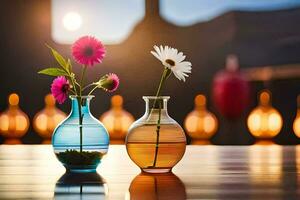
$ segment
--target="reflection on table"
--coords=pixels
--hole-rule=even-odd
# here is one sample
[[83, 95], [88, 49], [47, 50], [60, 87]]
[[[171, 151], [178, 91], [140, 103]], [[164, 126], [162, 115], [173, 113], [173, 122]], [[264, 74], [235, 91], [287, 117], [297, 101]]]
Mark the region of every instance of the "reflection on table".
[[0, 145], [0, 199], [17, 199], [21, 198], [34, 199], [105, 199], [109, 200], [128, 199], [224, 199], [299, 199], [298, 188], [300, 169], [300, 146], [261, 145], [237, 146], [189, 145], [184, 157], [170, 174], [149, 174], [141, 173], [128, 157], [124, 145], [111, 145], [108, 153], [97, 170], [97, 174], [88, 174], [83, 176], [66, 174], [63, 166], [57, 161], [50, 145]]
[[81, 199], [99, 199], [97, 200], [105, 199], [105, 195], [109, 194], [108, 193], [108, 189], [104, 179], [97, 173], [87, 173], [83, 174], [79, 173], [70, 173], [66, 172], [56, 183], [54, 196], [56, 200]]
[[177, 176], [172, 173], [158, 174], [141, 173], [135, 177], [132, 181], [129, 188], [129, 192], [126, 196], [125, 200], [139, 200], [166, 199], [179, 200], [186, 199], [186, 194], [185, 187], [181, 180]]
[[22, 144], [22, 141], [19, 139], [9, 138], [4, 140], [4, 144], [12, 145], [21, 144]]
[[281, 184], [282, 170], [282, 146], [276, 145], [252, 145], [254, 146], [250, 146], [248, 151], [249, 153], [250, 180], [252, 184], [257, 186], [274, 185], [272, 186], [277, 187]]

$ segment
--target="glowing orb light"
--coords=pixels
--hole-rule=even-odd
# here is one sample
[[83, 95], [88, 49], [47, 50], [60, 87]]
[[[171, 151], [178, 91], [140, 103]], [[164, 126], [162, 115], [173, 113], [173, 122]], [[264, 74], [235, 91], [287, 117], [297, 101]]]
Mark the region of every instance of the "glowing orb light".
[[297, 114], [295, 119], [293, 123], [293, 129], [296, 136], [300, 138], [300, 95], [298, 95], [297, 100], [297, 105], [298, 109], [297, 110]]
[[7, 139], [16, 139], [20, 138], [25, 135], [29, 127], [29, 119], [27, 115], [20, 109], [19, 104], [19, 96], [15, 93], [9, 95], [8, 102], [8, 109], [1, 114], [0, 117], [0, 131], [1, 135]]
[[187, 116], [184, 123], [184, 126], [189, 136], [193, 139], [208, 139], [212, 137], [216, 132], [218, 127], [218, 123], [217, 119], [213, 113], [209, 112], [206, 108], [206, 98], [204, 95], [200, 94], [195, 97], [195, 109], [190, 113]]
[[64, 15], [63, 20], [62, 20], [64, 28], [68, 30], [69, 31], [75, 31], [79, 29], [81, 27], [82, 23], [82, 19], [80, 15], [78, 13], [74, 12], [68, 12], [68, 13]]
[[51, 139], [52, 134], [54, 130], [59, 123], [66, 118], [66, 114], [59, 110], [55, 105], [55, 101], [54, 97], [50, 94], [47, 94], [45, 98], [45, 108], [40, 111], [34, 116], [33, 123], [34, 130], [42, 137], [45, 139]]
[[130, 113], [123, 109], [123, 97], [119, 95], [114, 95], [111, 99], [111, 109], [103, 114], [100, 118], [100, 121], [104, 124], [108, 131], [112, 140], [119, 140], [123, 141], [125, 138], [128, 130], [130, 126], [134, 121], [133, 117]]
[[282, 127], [283, 123], [283, 122], [282, 118], [280, 114], [271, 104], [271, 95], [270, 91], [266, 90], [264, 90], [260, 93], [259, 98], [259, 106], [258, 106], [252, 111], [248, 117], [247, 121], [247, 125], [249, 130], [254, 137], [261, 139], [267, 139], [275, 137], [280, 131]]

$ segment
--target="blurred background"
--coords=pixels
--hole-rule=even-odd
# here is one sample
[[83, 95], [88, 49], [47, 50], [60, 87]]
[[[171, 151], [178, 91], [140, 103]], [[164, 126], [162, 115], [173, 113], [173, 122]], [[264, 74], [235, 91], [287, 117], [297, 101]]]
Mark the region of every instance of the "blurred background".
[[[117, 92], [108, 95], [98, 90], [91, 106], [92, 114], [98, 118], [111, 108], [111, 97], [117, 94], [123, 96], [123, 107], [136, 119], [143, 115], [145, 107], [142, 95], [154, 95], [162, 72], [162, 65], [149, 53], [155, 44], [169, 45], [184, 52], [193, 65], [192, 73], [185, 83], [178, 81], [175, 77], [171, 77], [163, 94], [171, 96], [168, 106], [169, 114], [185, 128], [190, 137], [205, 139], [214, 144], [226, 145], [235, 144], [243, 145], [252, 144], [261, 139], [269, 139], [278, 144], [298, 144], [300, 140], [296, 135], [300, 135], [300, 120], [296, 124], [297, 106], [297, 96], [300, 92], [300, 26], [300, 0], [226, 0], [125, 0], [1, 0], [0, 5], [0, 58], [1, 62], [0, 75], [0, 128], [2, 132], [0, 142], [4, 142], [13, 131], [6, 131], [11, 123], [6, 114], [8, 108], [16, 106], [29, 116], [24, 121], [23, 132], [19, 134], [20, 142], [30, 144], [44, 142], [35, 125], [43, 122], [33, 122], [34, 117], [45, 107], [44, 98], [50, 91], [51, 78], [36, 74], [40, 69], [56, 65], [45, 42], [67, 57], [71, 57], [70, 46], [79, 36], [92, 35], [100, 39], [106, 45], [107, 55], [102, 64], [95, 67], [89, 71], [89, 80], [95, 80], [104, 73], [113, 72], [119, 75], [121, 84]], [[56, 106], [65, 113], [69, 113], [70, 102]], [[78, 74], [80, 67], [73, 63], [74, 69]], [[52, 99], [48, 97], [47, 103], [53, 105]], [[18, 95], [11, 95], [8, 103], [8, 96], [14, 92]], [[195, 112], [187, 117], [195, 108]], [[121, 101], [118, 95], [117, 103]]]

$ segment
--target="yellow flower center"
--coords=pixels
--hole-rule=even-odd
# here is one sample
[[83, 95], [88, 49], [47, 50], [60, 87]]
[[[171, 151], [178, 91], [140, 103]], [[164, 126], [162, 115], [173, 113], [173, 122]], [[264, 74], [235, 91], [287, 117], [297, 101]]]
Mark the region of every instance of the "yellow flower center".
[[175, 66], [175, 62], [174, 61], [170, 59], [167, 59], [164, 61], [172, 67]]

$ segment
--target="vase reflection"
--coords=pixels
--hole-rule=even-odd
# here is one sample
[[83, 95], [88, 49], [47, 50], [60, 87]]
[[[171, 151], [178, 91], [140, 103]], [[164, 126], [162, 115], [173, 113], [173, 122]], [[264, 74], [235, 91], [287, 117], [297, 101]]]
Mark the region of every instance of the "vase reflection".
[[3, 144], [7, 144], [12, 145], [22, 144], [22, 141], [20, 139], [8, 138], [9, 139], [5, 139], [3, 143]]
[[255, 145], [276, 145], [276, 143], [274, 141], [266, 139], [260, 139], [262, 140], [257, 140], [255, 143]]
[[44, 139], [41, 144], [51, 144], [51, 139]]
[[190, 145], [211, 145], [213, 144], [209, 141], [211, 140], [201, 139], [192, 139], [190, 143]]
[[53, 198], [58, 200], [79, 199], [97, 199], [101, 200], [107, 198], [105, 197], [108, 193], [108, 189], [107, 184], [106, 184], [104, 179], [97, 173], [74, 173], [66, 172], [56, 183], [54, 197], [56, 198]]
[[126, 200], [139, 200], [143, 199], [144, 200], [162, 199], [182, 200], [186, 199], [186, 195], [185, 186], [183, 182], [177, 176], [172, 173], [156, 174], [151, 174], [142, 172], [133, 179], [130, 185], [129, 192], [126, 196]]

